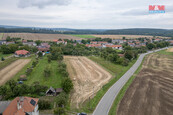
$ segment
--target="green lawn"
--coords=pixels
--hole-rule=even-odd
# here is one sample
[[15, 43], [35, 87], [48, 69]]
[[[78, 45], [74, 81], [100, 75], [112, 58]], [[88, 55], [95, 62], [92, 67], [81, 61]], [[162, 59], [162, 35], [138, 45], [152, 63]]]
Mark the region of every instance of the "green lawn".
[[172, 55], [173, 57], [173, 52], [167, 52], [166, 50], [162, 50], [158, 52], [156, 52], [156, 53], [164, 55]]
[[0, 33], [0, 39], [1, 41], [3, 37], [3, 33]]
[[79, 35], [75, 34], [73, 35], [72, 33], [72, 37], [73, 36], [81, 38], [85, 38], [89, 39], [90, 38], [97, 38], [95, 36], [89, 35]]
[[88, 113], [92, 113], [95, 108], [96, 107], [100, 100], [110, 87], [123, 76], [136, 61], [137, 60], [133, 60], [130, 64], [129, 62], [129, 65], [125, 67], [126, 66], [123, 66], [109, 62], [110, 61], [105, 61], [105, 60], [99, 57], [91, 56], [89, 57], [87, 57], [97, 63], [107, 70], [114, 76], [110, 82], [103, 86], [101, 90], [97, 92], [96, 96], [92, 99], [89, 101], [90, 100], [86, 101], [83, 105], [81, 105], [79, 110], [77, 111], [83, 111]]
[[[44, 85], [49, 87], [51, 86], [55, 88], [60, 88], [61, 86], [62, 76], [59, 72], [58, 74], [58, 65], [57, 61], [53, 61], [49, 64], [48, 61], [47, 62], [47, 57], [45, 56], [44, 58], [39, 60], [39, 62], [32, 72], [31, 75], [27, 76], [27, 78], [28, 80], [23, 83], [25, 83], [29, 85], [31, 85], [33, 82], [38, 81], [39, 81], [41, 85]], [[23, 68], [14, 78], [16, 80], [20, 77], [18, 76], [25, 74], [26, 69], [31, 66], [34, 59], [32, 59], [32, 61]], [[51, 76], [47, 78], [45, 77], [44, 76], [44, 70], [48, 65], [52, 66], [51, 67]]]
[[114, 101], [114, 102], [109, 112], [109, 115], [116, 115], [117, 108], [119, 103], [125, 94], [128, 88], [132, 83], [136, 76], [140, 71], [142, 69], [142, 65], [145, 58], [144, 58], [141, 64], [135, 72], [133, 76], [131, 77], [130, 78], [120, 91], [115, 100]]
[[0, 58], [3, 57], [4, 57], [4, 58], [12, 55], [14, 54], [2, 54], [0, 51]]

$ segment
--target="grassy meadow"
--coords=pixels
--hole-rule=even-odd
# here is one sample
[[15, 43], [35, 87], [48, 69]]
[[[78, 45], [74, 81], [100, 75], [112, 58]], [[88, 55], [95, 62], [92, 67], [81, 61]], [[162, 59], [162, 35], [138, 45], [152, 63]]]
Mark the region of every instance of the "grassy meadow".
[[95, 36], [91, 35], [76, 35], [78, 34], [74, 35], [73, 34], [71, 35], [76, 37], [83, 38], [90, 39], [93, 38], [97, 38]]

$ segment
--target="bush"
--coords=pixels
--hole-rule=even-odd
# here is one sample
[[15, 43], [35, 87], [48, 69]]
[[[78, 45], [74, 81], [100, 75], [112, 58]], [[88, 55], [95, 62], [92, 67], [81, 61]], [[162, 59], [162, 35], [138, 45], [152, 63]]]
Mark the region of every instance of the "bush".
[[73, 88], [73, 84], [71, 79], [69, 78], [65, 78], [62, 82], [62, 87], [63, 89], [67, 94], [70, 93], [70, 92]]
[[64, 108], [58, 107], [54, 109], [54, 114], [59, 115], [64, 115], [65, 113], [65, 112]]
[[27, 81], [27, 78], [19, 78], [18, 81]]
[[51, 105], [50, 101], [44, 100], [40, 100], [38, 101], [39, 109], [42, 110], [47, 110], [51, 109]]
[[31, 68], [27, 68], [26, 73], [26, 75], [30, 75], [33, 69]]
[[51, 70], [50, 66], [47, 66], [44, 71], [44, 76], [46, 77], [50, 77], [51, 74]]

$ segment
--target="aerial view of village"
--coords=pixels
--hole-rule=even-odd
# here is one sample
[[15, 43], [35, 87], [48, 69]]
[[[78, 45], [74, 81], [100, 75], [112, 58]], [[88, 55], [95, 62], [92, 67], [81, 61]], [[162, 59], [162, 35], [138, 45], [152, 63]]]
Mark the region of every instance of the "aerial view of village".
[[106, 0], [82, 0], [84, 1], [72, 0], [0, 0], [2, 4], [0, 8], [0, 101], [0, 115], [171, 115], [173, 112], [173, 19], [173, 3], [171, 0], [163, 1], [161, 0], [157, 1], [151, 0], [150, 2], [133, 0], [131, 1], [126, 0], [122, 1]]

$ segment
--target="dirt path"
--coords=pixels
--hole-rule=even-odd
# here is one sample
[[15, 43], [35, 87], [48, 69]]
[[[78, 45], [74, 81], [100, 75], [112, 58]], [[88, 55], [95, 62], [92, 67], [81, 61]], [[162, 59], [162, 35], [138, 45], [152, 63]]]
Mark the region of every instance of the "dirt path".
[[10, 79], [22, 69], [26, 64], [30, 62], [30, 59], [20, 59], [16, 61], [11, 64], [0, 71], [0, 85], [2, 85], [7, 81]]
[[73, 80], [74, 86], [74, 91], [72, 94], [71, 99], [72, 105], [73, 105], [78, 108], [80, 103], [81, 104], [88, 99], [93, 96], [93, 92], [95, 93], [112, 78], [112, 75], [97, 64], [85, 57], [69, 56], [65, 56], [65, 63], [66, 61], [68, 71], [72, 80]]
[[142, 69], [126, 92], [125, 95], [120, 103], [117, 111], [117, 115], [171, 115], [173, 112], [173, 84], [173, 56], [169, 57], [165, 55], [153, 54], [149, 55], [148, 55], [144, 62], [143, 68]]

